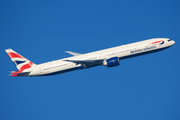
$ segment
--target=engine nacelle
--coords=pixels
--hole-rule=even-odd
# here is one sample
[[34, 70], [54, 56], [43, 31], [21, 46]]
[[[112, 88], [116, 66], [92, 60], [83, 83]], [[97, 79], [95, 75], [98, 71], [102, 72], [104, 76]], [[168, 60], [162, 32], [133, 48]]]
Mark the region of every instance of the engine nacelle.
[[114, 67], [119, 65], [120, 63], [119, 58], [118, 57], [115, 57], [111, 58], [104, 60], [103, 65], [109, 67]]

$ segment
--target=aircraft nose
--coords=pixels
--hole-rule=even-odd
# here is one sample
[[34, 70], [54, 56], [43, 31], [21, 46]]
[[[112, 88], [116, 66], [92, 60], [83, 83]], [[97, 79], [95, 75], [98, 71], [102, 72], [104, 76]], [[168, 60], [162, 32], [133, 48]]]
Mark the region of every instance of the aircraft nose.
[[176, 44], [175, 43], [175, 41], [172, 41], [172, 45]]

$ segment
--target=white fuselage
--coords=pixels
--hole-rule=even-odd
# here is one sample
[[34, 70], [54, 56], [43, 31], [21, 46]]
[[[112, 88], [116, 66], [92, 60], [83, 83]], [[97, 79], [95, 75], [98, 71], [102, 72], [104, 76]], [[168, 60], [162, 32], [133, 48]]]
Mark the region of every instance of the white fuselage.
[[133, 43], [119, 46], [111, 48], [93, 52], [88, 53], [75, 56], [62, 59], [54, 61], [41, 64], [37, 65], [35, 65], [27, 71], [31, 71], [29, 75], [30, 76], [36, 76], [51, 75], [58, 74], [74, 70], [80, 69], [87, 68], [100, 65], [105, 65], [104, 62], [95, 62], [91, 64], [78, 64], [74, 62], [68, 61], [67, 60], [83, 61], [94, 60], [106, 60], [114, 57], [118, 57], [119, 59], [120, 60], [145, 54], [162, 50], [171, 46], [175, 43], [174, 41], [167, 38], [153, 38], [155, 39], [151, 39]]

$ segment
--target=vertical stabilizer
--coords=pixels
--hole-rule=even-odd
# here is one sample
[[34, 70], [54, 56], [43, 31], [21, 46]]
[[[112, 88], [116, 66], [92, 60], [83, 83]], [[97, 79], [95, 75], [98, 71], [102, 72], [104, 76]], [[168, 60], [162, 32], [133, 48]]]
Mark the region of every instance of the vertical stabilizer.
[[16, 72], [17, 73], [22, 73], [23, 71], [28, 69], [32, 67], [33, 65], [33, 63], [19, 54], [11, 49], [7, 49], [5, 50], [8, 55], [14, 63], [19, 71], [11, 73], [11, 76], [16, 75], [17, 76]]

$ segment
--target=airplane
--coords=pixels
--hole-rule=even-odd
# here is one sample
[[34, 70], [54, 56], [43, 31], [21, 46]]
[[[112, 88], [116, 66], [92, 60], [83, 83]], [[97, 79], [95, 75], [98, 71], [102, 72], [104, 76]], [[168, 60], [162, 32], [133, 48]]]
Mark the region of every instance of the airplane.
[[106, 66], [109, 68], [114, 67], [120, 65], [120, 61], [125, 59], [143, 55], [160, 51], [168, 48], [175, 44], [175, 41], [172, 40], [168, 38], [154, 38], [142, 41], [124, 45], [119, 46], [106, 49], [88, 53], [84, 54], [77, 53], [69, 51], [64, 51], [74, 56], [66, 58], [65, 58], [54, 61], [44, 63], [40, 64], [35, 64], [19, 54], [11, 49], [7, 49], [5, 50], [18, 69], [18, 71], [12, 71], [10, 75], [13, 77], [22, 76], [47, 76], [59, 74], [71, 71], [93, 67], [101, 65]]

